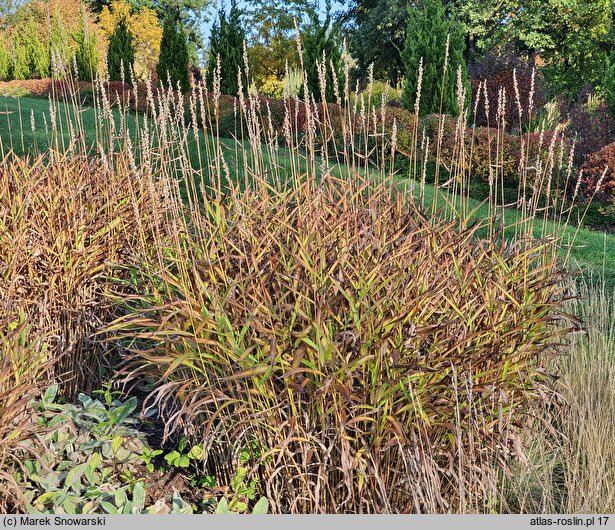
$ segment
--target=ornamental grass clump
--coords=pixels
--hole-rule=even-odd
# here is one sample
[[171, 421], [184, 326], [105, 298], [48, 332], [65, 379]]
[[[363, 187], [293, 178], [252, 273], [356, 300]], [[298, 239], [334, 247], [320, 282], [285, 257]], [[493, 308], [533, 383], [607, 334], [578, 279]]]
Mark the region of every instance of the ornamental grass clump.
[[78, 155], [66, 156], [53, 152], [35, 159], [22, 159], [8, 155], [0, 164], [0, 320], [12, 319], [15, 314], [21, 315], [32, 332], [32, 337], [42, 340], [51, 371], [48, 375], [62, 381], [64, 390], [68, 393], [90, 389], [97, 384], [101, 366], [108, 363], [108, 346], [94, 339], [94, 334], [105, 323], [120, 315], [118, 309], [110, 306], [104, 295], [108, 289], [118, 289], [111, 274], [117, 264], [126, 260], [135, 247], [144, 248], [153, 230], [151, 208], [145, 206], [152, 199], [145, 180], [136, 178], [120, 158], [112, 165]]
[[546, 391], [542, 364], [553, 354], [563, 329], [558, 309], [562, 293], [548, 241], [524, 241], [506, 246], [496, 239], [485, 241], [478, 238], [479, 225], [461, 230], [457, 222], [427, 214], [388, 183], [359, 176], [347, 181], [327, 173], [317, 179], [308, 175], [287, 185], [274, 187], [256, 176], [247, 191], [230, 186], [224, 194], [212, 194], [205, 202], [206, 213], [185, 230], [192, 235], [168, 253], [163, 268], [155, 261], [138, 271], [149, 293], [132, 299], [132, 310], [108, 329], [127, 346], [124, 372], [129, 380], [146, 378], [157, 383], [144, 406], [159, 410], [166, 419], [167, 434], [181, 428], [204, 444], [207, 461], [221, 474], [233, 472], [233, 449], [250, 448], [252, 468], [275, 512], [404, 512], [485, 510], [496, 500], [495, 465], [521, 453], [516, 433], [523, 424], [525, 405]]
[[22, 494], [10, 470], [19, 463], [19, 452], [24, 446], [24, 442], [35, 435], [36, 427], [31, 418], [28, 402], [40, 392], [48, 380], [48, 370], [51, 364], [46, 356], [45, 343], [42, 337], [34, 333], [24, 314], [14, 313], [0, 318], [0, 513], [12, 513], [15, 506], [19, 506], [22, 501]]
[[[113, 365], [113, 346], [100, 341], [95, 335], [104, 325], [123, 313], [121, 307], [108, 303], [108, 291], [128, 293], [130, 289], [114, 271], [137, 249], [145, 249], [156, 225], [151, 204], [152, 196], [146, 179], [141, 179], [128, 169], [123, 158], [96, 160], [74, 154], [70, 156], [51, 151], [34, 158], [19, 158], [10, 152], [0, 162], [0, 511], [24, 510], [23, 498], [9, 470], [18, 468], [23, 442], [29, 439], [28, 453], [36, 449], [32, 444], [40, 429], [32, 418], [30, 403], [51, 382], [60, 382], [65, 397], [75, 396], [78, 391], [97, 388], [105, 369]], [[163, 215], [164, 209], [158, 201], [158, 214]]]

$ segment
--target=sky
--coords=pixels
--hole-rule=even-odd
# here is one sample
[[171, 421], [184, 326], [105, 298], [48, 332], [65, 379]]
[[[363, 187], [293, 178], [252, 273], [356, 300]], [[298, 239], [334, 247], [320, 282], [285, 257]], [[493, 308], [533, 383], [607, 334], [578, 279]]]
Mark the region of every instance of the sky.
[[[230, 4], [230, 0], [215, 0], [209, 10], [206, 22], [201, 25], [201, 29], [205, 44], [207, 43], [210, 35], [211, 29], [217, 16], [218, 9], [221, 4], [227, 8]], [[341, 6], [340, 2], [336, 0], [332, 0], [332, 8], [333, 12], [337, 11]], [[324, 15], [325, 9], [325, 0], [319, 0], [320, 10]], [[249, 3], [244, 0], [238, 0], [238, 7], [243, 8]]]

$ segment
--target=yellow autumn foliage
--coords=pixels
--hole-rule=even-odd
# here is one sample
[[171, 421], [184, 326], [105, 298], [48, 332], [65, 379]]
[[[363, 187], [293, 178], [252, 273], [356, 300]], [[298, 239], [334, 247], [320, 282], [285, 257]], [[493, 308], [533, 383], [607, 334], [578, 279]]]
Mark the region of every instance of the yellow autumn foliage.
[[133, 36], [133, 42], [135, 50], [135, 59], [134, 70], [137, 80], [145, 80], [149, 74], [156, 66], [159, 56], [163, 30], [155, 12], [147, 7], [135, 13], [131, 13], [131, 6], [124, 0], [116, 0], [111, 3], [110, 7], [104, 6], [99, 17], [99, 23], [107, 38], [111, 36], [120, 20], [125, 19], [128, 27]]

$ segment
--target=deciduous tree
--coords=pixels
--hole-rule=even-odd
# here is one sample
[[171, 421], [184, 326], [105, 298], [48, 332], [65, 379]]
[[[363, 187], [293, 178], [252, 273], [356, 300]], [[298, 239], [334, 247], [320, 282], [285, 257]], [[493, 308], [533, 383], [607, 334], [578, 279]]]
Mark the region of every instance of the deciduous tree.
[[120, 20], [125, 20], [128, 29], [133, 37], [133, 44], [135, 51], [134, 73], [138, 80], [145, 80], [155, 68], [160, 54], [160, 46], [162, 38], [162, 27], [155, 12], [149, 8], [143, 8], [137, 11], [125, 0], [115, 0], [108, 6], [103, 6], [99, 19], [100, 25], [108, 39], [111, 36]]
[[[197, 53], [198, 49], [203, 46], [200, 27], [206, 20], [208, 8], [213, 4], [213, 0], [128, 0], [131, 10], [137, 12], [147, 8], [153, 10], [157, 15], [158, 20], [161, 21], [168, 17], [175, 18], [177, 22], [181, 24], [187, 37], [189, 51], [191, 61], [196, 61]], [[109, 7], [112, 0], [85, 0], [95, 12], [102, 12], [105, 6]]]
[[347, 11], [341, 15], [340, 20], [343, 24], [349, 37], [350, 52], [357, 62], [357, 75], [360, 79], [366, 76], [369, 67], [373, 64], [373, 73], [376, 79], [386, 81], [393, 86], [397, 86], [404, 75], [404, 66], [402, 56], [405, 39], [405, 33], [408, 21], [408, 9], [414, 5], [413, 0], [356, 0], [350, 4]]
[[457, 0], [454, 5], [465, 26], [467, 33], [480, 50], [504, 43], [514, 46], [518, 53], [526, 56], [533, 61], [539, 56], [545, 64], [544, 73], [551, 86], [551, 94], [567, 93], [572, 99], [587, 82], [599, 84], [604, 69], [609, 48], [609, 31], [613, 24], [613, 0]]
[[284, 78], [287, 63], [290, 67], [296, 67], [295, 20], [300, 27], [318, 13], [318, 2], [314, 0], [249, 0], [244, 19], [248, 32], [249, 55], [252, 77], [258, 87], [274, 79], [280, 80]]

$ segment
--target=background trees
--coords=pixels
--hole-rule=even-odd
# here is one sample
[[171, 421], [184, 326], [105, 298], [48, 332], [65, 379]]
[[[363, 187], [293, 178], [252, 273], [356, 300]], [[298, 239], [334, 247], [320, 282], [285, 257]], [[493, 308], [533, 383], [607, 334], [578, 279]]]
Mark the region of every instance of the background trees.
[[11, 15], [23, 4], [25, 0], [3, 0], [0, 4], [0, 27], [4, 24], [7, 18]]
[[291, 66], [296, 65], [295, 20], [300, 27], [311, 20], [313, 16], [317, 16], [318, 8], [318, 0], [250, 0], [246, 9], [244, 19], [248, 41], [248, 50], [253, 80], [259, 88], [268, 83], [282, 80], [285, 75], [287, 64]]
[[532, 63], [544, 65], [544, 74], [550, 86], [551, 95], [563, 93], [569, 99], [574, 97], [586, 83], [599, 84], [613, 40], [609, 33], [613, 25], [613, 2], [608, 0], [457, 0], [453, 6], [479, 54], [495, 45], [512, 46], [518, 54], [527, 57]]
[[609, 57], [602, 84], [605, 95], [606, 102], [612, 115], [615, 116], [615, 51], [612, 51]]
[[[550, 87], [550, 95], [565, 94], [568, 99], [573, 98], [587, 81], [600, 86], [608, 55], [615, 44], [615, 31], [613, 25], [615, 6], [611, 0], [441, 0], [447, 20], [453, 16], [462, 25], [465, 43], [465, 63], [473, 63], [494, 47], [511, 47], [521, 56], [529, 59], [531, 63], [541, 67]], [[340, 17], [350, 41], [350, 49], [357, 62], [357, 77], [365, 78], [369, 65], [373, 63], [375, 77], [395, 86], [406, 73], [402, 58], [409, 12], [416, 9], [424, 11], [430, 3], [425, 0], [351, 0]]]
[[[6, 44], [2, 60], [10, 66], [0, 68], [0, 79], [17, 78], [46, 78], [51, 74], [52, 54], [54, 59], [72, 69], [73, 57], [78, 61], [88, 56], [88, 63], [92, 62], [95, 71], [100, 62], [96, 59], [107, 55], [102, 31], [91, 14], [83, 6], [80, 0], [31, 0], [17, 3], [16, 8], [5, 18], [0, 20], [0, 43]], [[63, 75], [56, 67], [55, 75]], [[81, 39], [84, 34], [88, 34], [88, 40]]]
[[9, 78], [10, 64], [10, 57], [8, 51], [8, 43], [4, 39], [0, 37], [0, 80], [7, 79]]
[[179, 23], [172, 17], [168, 17], [164, 23], [162, 40], [161, 44], [159, 61], [156, 69], [159, 79], [162, 84], [166, 84], [169, 79], [174, 89], [178, 84], [183, 91], [187, 91], [190, 86], [190, 81], [188, 69], [189, 57], [186, 35]]
[[23, 46], [25, 54], [25, 58], [29, 77], [42, 78], [48, 77], [50, 68], [49, 51], [40, 40], [34, 20], [30, 19], [20, 34], [21, 46]]
[[59, 61], [63, 64], [68, 64], [71, 55], [71, 51], [69, 47], [68, 36], [60, 13], [57, 9], [53, 15], [50, 40], [50, 52], [52, 56], [52, 62], [55, 60]]
[[[460, 67], [463, 83], [467, 85], [467, 69], [464, 58], [465, 44], [464, 33], [460, 24], [446, 15], [441, 0], [424, 0], [422, 8], [414, 7], [409, 8], [405, 44], [402, 56], [406, 76], [403, 93], [403, 103], [406, 108], [413, 109], [419, 80], [419, 63], [423, 61], [423, 71], [420, 107], [420, 114], [441, 113], [457, 115], [458, 111], [457, 94], [457, 72]], [[446, 55], [447, 37], [449, 40], [448, 59]], [[446, 73], [444, 68], [446, 58], [447, 62]]]
[[13, 79], [28, 79], [30, 75], [28, 64], [27, 52], [18, 34], [14, 34], [12, 42], [12, 60], [10, 64], [9, 77]]
[[[213, 4], [213, 0], [127, 0], [131, 10], [139, 12], [145, 9], [151, 10], [155, 12], [158, 20], [163, 20], [167, 17], [172, 17], [182, 25], [186, 34], [191, 61], [196, 62], [198, 49], [202, 47], [203, 43], [200, 29], [200, 25], [205, 21], [208, 8]], [[101, 13], [105, 7], [111, 5], [111, 0], [85, 0], [89, 7], [96, 13]]]
[[[406, 78], [406, 105], [414, 86], [418, 61], [424, 53], [426, 91], [433, 68], [436, 80], [441, 77], [442, 61], [437, 58], [442, 51], [444, 30], [431, 34], [433, 28], [409, 34], [407, 25], [416, 23], [416, 15], [432, 9], [433, 0], [346, 0], [343, 11], [334, 18], [329, 10], [323, 17], [323, 0], [223, 0], [206, 55], [206, 76], [211, 82], [217, 56], [221, 56], [222, 92], [237, 94], [237, 69], [243, 70], [243, 41], [247, 42], [251, 80], [244, 79], [245, 88], [253, 81], [261, 93], [278, 97], [283, 94], [287, 69], [298, 79], [299, 67], [295, 39], [295, 21], [302, 35], [310, 88], [314, 85], [317, 75], [315, 65], [321, 61], [323, 49], [330, 60], [338, 61], [341, 42], [347, 40], [354, 76], [364, 85], [371, 64], [375, 79], [399, 87]], [[486, 62], [501, 53], [511, 53], [539, 70], [545, 82], [547, 100], [558, 96], [573, 104], [588, 82], [600, 98], [610, 93], [607, 71], [613, 64], [607, 60], [615, 48], [614, 3], [610, 0], [440, 0], [443, 27], [456, 21], [451, 43], [450, 81], [454, 81], [456, 65], [465, 62], [473, 73], [494, 71]], [[155, 71], [160, 57], [163, 14], [174, 21], [186, 37], [190, 67], [198, 65], [199, 26], [213, 0], [83, 0], [88, 8], [82, 11], [82, 0], [4, 0], [0, 9], [0, 33], [6, 48], [0, 56], [0, 75], [4, 78], [16, 76], [33, 78], [50, 76], [52, 53], [64, 63], [72, 63], [75, 56], [81, 77], [90, 78], [94, 72], [89, 65], [98, 63], [98, 73], [104, 73], [108, 45], [120, 19], [125, 20], [134, 48], [134, 71], [136, 79], [142, 81]], [[464, 61], [457, 63], [454, 57], [457, 49], [462, 50]], [[431, 38], [422, 45], [417, 40]]]
[[107, 56], [107, 65], [109, 78], [112, 80], [121, 80], [130, 81], [131, 77], [130, 71], [134, 63], [134, 54], [133, 37], [128, 27], [128, 23], [123, 17], [117, 24], [110, 38]]
[[[228, 16], [223, 9], [219, 10], [218, 20], [212, 29], [206, 75], [208, 87], [212, 90], [214, 75], [217, 65], [217, 58], [220, 57], [220, 89], [223, 94], [237, 95], [239, 90], [238, 81], [238, 74], [244, 74], [243, 48], [246, 37], [241, 21], [242, 11], [238, 8], [236, 0], [232, 0]], [[243, 87], [246, 92], [249, 84], [248, 80], [244, 78]]]
[[372, 63], [377, 79], [386, 81], [393, 86], [397, 86], [406, 73], [401, 55], [404, 47], [406, 29], [408, 21], [408, 10], [414, 3], [410, 0], [355, 0], [346, 12], [340, 17], [349, 37], [350, 50], [357, 63], [359, 77], [363, 76]]
[[80, 80], [89, 81], [93, 80], [97, 71], [99, 59], [97, 44], [96, 34], [90, 31], [84, 9], [82, 14], [81, 23], [78, 31], [73, 34], [73, 38], [77, 44], [75, 55], [75, 62], [77, 67], [78, 77]]
[[[303, 28], [302, 37], [302, 44], [304, 73], [309, 92], [318, 101], [325, 100], [331, 102], [335, 100], [334, 83], [342, 81], [342, 58], [341, 49], [337, 33], [337, 27], [333, 25], [329, 10], [325, 19], [322, 23], [317, 16], [313, 14], [309, 24]], [[322, 88], [320, 78], [324, 79], [324, 86]]]
[[103, 6], [99, 16], [99, 23], [109, 40], [120, 20], [124, 20], [126, 25], [132, 36], [134, 49], [134, 72], [137, 80], [145, 80], [154, 69], [158, 61], [163, 30], [156, 14], [152, 9], [145, 7], [138, 10], [133, 9], [130, 3], [125, 0], [115, 0], [108, 6]]

